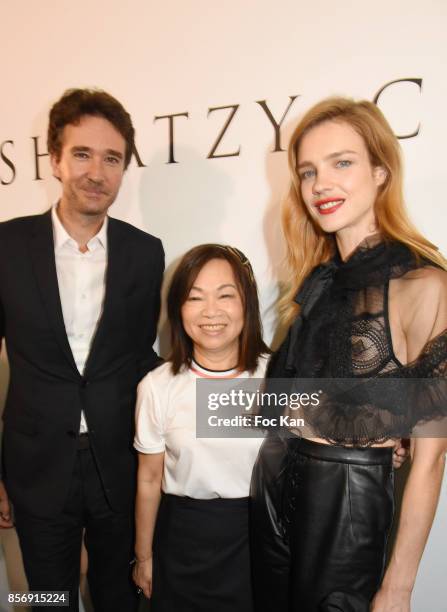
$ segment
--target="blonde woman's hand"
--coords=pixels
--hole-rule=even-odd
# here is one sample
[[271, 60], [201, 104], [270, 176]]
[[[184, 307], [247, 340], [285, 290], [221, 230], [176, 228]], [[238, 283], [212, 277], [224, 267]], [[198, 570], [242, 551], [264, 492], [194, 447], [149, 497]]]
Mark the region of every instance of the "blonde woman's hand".
[[411, 598], [411, 592], [408, 590], [395, 590], [382, 587], [376, 594], [371, 604], [370, 612], [411, 612], [411, 606], [410, 602]]
[[152, 593], [152, 557], [142, 560], [136, 560], [134, 565], [133, 572], [133, 579], [135, 583], [142, 591], [147, 598], [150, 598]]

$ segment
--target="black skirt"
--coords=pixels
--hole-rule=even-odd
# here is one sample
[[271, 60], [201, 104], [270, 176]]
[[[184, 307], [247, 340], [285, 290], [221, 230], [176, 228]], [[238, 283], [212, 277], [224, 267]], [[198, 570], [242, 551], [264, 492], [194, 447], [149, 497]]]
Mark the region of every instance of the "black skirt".
[[253, 608], [249, 546], [248, 511], [248, 498], [201, 500], [171, 495], [163, 495], [158, 515], [154, 539], [153, 594], [151, 600], [151, 612], [251, 612]]
[[[270, 612], [275, 601], [275, 612], [367, 612], [372, 598], [380, 586], [384, 570], [387, 539], [392, 524], [394, 502], [393, 487], [392, 448], [347, 448], [322, 444], [299, 438], [292, 438], [284, 442], [272, 439], [265, 442], [255, 467], [252, 485], [253, 504], [252, 525], [252, 544], [256, 611]], [[266, 516], [274, 517], [275, 521], [268, 524]], [[268, 471], [272, 461], [277, 471]]]

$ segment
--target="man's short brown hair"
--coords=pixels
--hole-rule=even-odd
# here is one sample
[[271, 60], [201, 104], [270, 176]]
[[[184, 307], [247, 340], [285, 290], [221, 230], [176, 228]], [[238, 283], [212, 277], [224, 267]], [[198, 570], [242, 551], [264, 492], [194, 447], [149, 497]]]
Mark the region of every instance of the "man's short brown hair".
[[93, 116], [102, 117], [110, 122], [123, 137], [126, 143], [126, 148], [124, 162], [124, 169], [128, 167], [135, 146], [134, 141], [135, 131], [129, 114], [119, 101], [105, 91], [94, 89], [69, 89], [63, 95], [53, 106], [50, 111], [47, 140], [48, 152], [59, 160], [62, 148], [62, 135], [64, 127], [70, 124], [77, 125], [83, 116]]

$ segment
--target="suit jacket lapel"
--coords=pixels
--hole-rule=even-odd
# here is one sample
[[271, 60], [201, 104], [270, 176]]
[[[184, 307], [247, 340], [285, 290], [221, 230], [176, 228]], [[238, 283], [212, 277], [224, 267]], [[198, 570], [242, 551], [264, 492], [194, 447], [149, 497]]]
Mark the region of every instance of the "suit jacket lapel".
[[91, 346], [85, 369], [84, 375], [88, 377], [101, 366], [101, 356], [108, 357], [104, 353], [110, 345], [111, 340], [109, 336], [113, 327], [114, 323], [124, 324], [122, 319], [123, 315], [119, 308], [122, 304], [122, 287], [123, 281], [126, 277], [126, 259], [125, 239], [118, 225], [113, 218], [109, 218], [107, 233], [107, 259], [106, 282], [103, 310]]
[[49, 322], [55, 332], [56, 338], [64, 354], [72, 367], [77, 371], [77, 369], [68, 340], [64, 323], [58, 284], [55, 260], [53, 234], [51, 215], [51, 209], [44, 214], [36, 217], [34, 231], [30, 243], [30, 252], [40, 294], [46, 310]]

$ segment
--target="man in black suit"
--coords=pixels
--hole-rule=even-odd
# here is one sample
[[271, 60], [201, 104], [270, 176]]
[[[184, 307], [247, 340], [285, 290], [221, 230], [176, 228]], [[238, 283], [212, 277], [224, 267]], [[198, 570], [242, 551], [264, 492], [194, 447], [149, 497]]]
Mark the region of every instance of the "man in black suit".
[[3, 452], [3, 480], [0, 484], [0, 527], [12, 526], [8, 494], [14, 506], [15, 520], [30, 590], [70, 590], [70, 609], [77, 610], [81, 543], [84, 531], [89, 558], [88, 579], [95, 612], [132, 612], [138, 603], [130, 578], [130, 562], [133, 555], [133, 510], [136, 462], [133, 448], [135, 391], [139, 379], [157, 364], [158, 358], [152, 347], [159, 313], [164, 257], [160, 240], [123, 222], [107, 217], [107, 212], [117, 195], [134, 147], [134, 130], [129, 115], [118, 101], [103, 91], [71, 89], [51, 108], [47, 143], [54, 175], [61, 182], [62, 194], [59, 204], [45, 214], [14, 219], [0, 224], [0, 340], [6, 339], [11, 375], [4, 415]]

